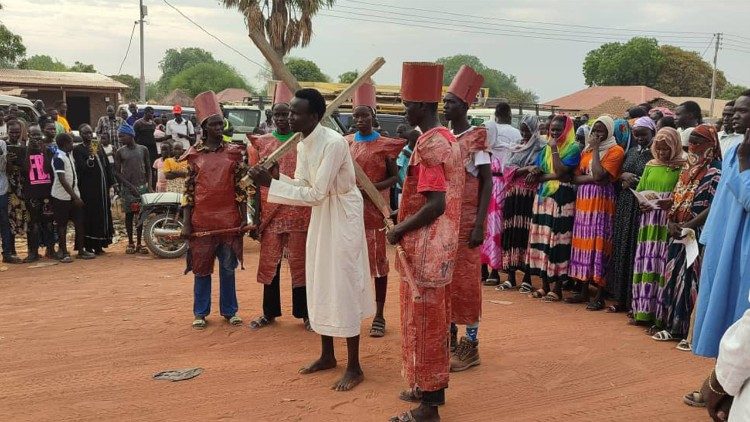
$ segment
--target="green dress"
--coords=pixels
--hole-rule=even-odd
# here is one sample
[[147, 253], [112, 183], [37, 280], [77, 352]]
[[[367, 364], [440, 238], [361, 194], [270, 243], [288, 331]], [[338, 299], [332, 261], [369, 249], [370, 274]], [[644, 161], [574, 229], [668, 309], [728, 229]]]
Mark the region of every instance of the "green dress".
[[[654, 320], [657, 304], [657, 292], [666, 284], [664, 275], [667, 260], [668, 238], [668, 210], [659, 209], [641, 214], [638, 231], [636, 251], [634, 261], [632, 308], [635, 321], [649, 322]], [[670, 198], [679, 178], [682, 169], [661, 165], [647, 165], [635, 191], [656, 191], [662, 199]]]

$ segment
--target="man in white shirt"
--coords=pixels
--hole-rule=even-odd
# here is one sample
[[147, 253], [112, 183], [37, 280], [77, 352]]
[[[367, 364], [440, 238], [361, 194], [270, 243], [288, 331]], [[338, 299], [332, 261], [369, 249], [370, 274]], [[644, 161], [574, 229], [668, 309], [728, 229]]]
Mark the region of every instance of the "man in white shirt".
[[[728, 102], [723, 110], [723, 131], [719, 132], [719, 140], [722, 157], [726, 157], [728, 150], [733, 146], [742, 142], [745, 128], [742, 127], [741, 119], [735, 122], [733, 118], [735, 111], [735, 104], [737, 103], [738, 107], [745, 109], [750, 108], [750, 97], [741, 96], [736, 100]], [[735, 127], [736, 122], [741, 126]]]
[[299, 370], [304, 374], [336, 368], [337, 363], [334, 352], [333, 337], [346, 337], [348, 352], [347, 367], [343, 377], [331, 387], [338, 391], [350, 390], [365, 379], [359, 363], [359, 340], [361, 321], [374, 315], [375, 305], [371, 282], [363, 215], [363, 199], [356, 182], [354, 167], [347, 141], [338, 133], [321, 125], [320, 121], [325, 113], [325, 100], [316, 89], [302, 89], [296, 92], [291, 104], [290, 125], [295, 132], [301, 132], [304, 137], [297, 146], [298, 155], [294, 180], [277, 172], [273, 180], [269, 172], [257, 166], [249, 171], [257, 186], [269, 186], [267, 201], [271, 203], [312, 207], [312, 212], [308, 230], [306, 254], [306, 288], [309, 318], [312, 329], [322, 337], [321, 358]]
[[179, 105], [174, 105], [173, 110], [174, 118], [170, 120], [166, 123], [166, 136], [172, 139], [174, 143], [181, 143], [183, 147], [186, 151], [195, 140], [195, 130], [191, 121], [182, 117], [182, 107]]
[[695, 127], [702, 123], [702, 112], [700, 107], [695, 101], [686, 101], [679, 105], [675, 110], [675, 122], [678, 128], [683, 148], [686, 152], [689, 144], [690, 135]]
[[84, 238], [83, 215], [83, 203], [80, 197], [77, 174], [72, 156], [73, 144], [73, 138], [67, 133], [57, 134], [55, 140], [59, 149], [53, 159], [54, 179], [51, 192], [53, 215], [57, 227], [59, 242], [58, 260], [63, 263], [69, 263], [73, 260], [68, 252], [66, 239], [68, 223], [71, 219], [74, 223], [76, 239], [75, 244], [79, 252], [78, 259], [93, 259], [95, 255], [84, 250], [83, 245]]

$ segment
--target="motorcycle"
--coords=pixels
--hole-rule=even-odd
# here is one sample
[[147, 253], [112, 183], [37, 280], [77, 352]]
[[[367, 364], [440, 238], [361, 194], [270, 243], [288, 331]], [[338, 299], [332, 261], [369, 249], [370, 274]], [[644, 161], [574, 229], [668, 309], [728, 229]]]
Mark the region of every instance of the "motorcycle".
[[179, 236], [183, 227], [181, 205], [182, 197], [181, 193], [163, 192], [161, 193], [147, 193], [141, 195], [141, 206], [138, 223], [143, 230], [143, 238], [147, 247], [151, 253], [159, 257], [169, 259], [182, 257], [188, 251], [188, 242]]

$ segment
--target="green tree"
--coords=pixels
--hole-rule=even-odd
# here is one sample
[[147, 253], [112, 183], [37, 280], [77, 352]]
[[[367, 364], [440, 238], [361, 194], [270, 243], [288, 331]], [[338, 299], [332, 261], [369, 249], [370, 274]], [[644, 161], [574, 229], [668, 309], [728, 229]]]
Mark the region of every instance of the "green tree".
[[109, 77], [115, 80], [128, 86], [127, 90], [123, 92], [126, 101], [135, 100], [139, 99], [140, 79], [132, 75], [126, 74], [121, 74], [119, 75], [110, 75]]
[[159, 63], [159, 67], [162, 72], [162, 75], [157, 83], [161, 89], [165, 90], [169, 87], [170, 81], [174, 76], [187, 69], [198, 64], [207, 63], [214, 63], [216, 62], [211, 53], [200, 48], [190, 47], [177, 50], [172, 48], [166, 51], [164, 57]]
[[5, 68], [14, 67], [20, 59], [24, 57], [26, 53], [26, 48], [23, 42], [22, 37], [13, 33], [4, 25], [0, 24], [0, 67]]
[[90, 73], [97, 73], [97, 71], [94, 66], [95, 65], [89, 64], [85, 64], [81, 62], [77, 61], [75, 61], [73, 66], [69, 67], [69, 71], [73, 72]]
[[242, 88], [252, 92], [252, 89], [241, 75], [232, 67], [222, 62], [218, 62], [214, 61], [197, 64], [186, 69], [180, 72], [170, 79], [169, 86], [170, 91], [178, 88], [183, 90], [193, 96], [205, 91], [212, 90], [217, 92], [229, 88]]
[[354, 70], [352, 71], [348, 71], [343, 73], [338, 76], [338, 79], [339, 83], [343, 83], [350, 84], [359, 76], [359, 72], [358, 70]]
[[[249, 30], [260, 30], [281, 59], [287, 55], [292, 48], [300, 46], [305, 47], [310, 43], [313, 34], [312, 17], [323, 8], [331, 8], [336, 0], [222, 0], [223, 5], [227, 8], [239, 10], [245, 18], [245, 22]], [[274, 79], [279, 79], [278, 75], [274, 75]]]
[[723, 90], [719, 93], [718, 98], [728, 100], [735, 100], [744, 92], [749, 88], [741, 85], [736, 85], [729, 83], [727, 83]]
[[291, 73], [298, 81], [313, 82], [330, 82], [330, 78], [321, 71], [317, 64], [309, 60], [293, 57], [289, 57], [285, 59], [285, 64]]
[[50, 71], [61, 72], [68, 71], [68, 67], [63, 63], [56, 59], [48, 55], [36, 55], [19, 60], [18, 67], [21, 69]]
[[444, 65], [444, 84], [448, 86], [462, 65], [466, 65], [471, 67], [478, 73], [484, 77], [483, 87], [488, 88], [490, 97], [501, 97], [513, 102], [535, 103], [539, 98], [532, 91], [528, 90], [524, 91], [518, 86], [515, 76], [506, 74], [499, 70], [490, 68], [483, 64], [480, 59], [475, 56], [467, 55], [455, 55], [437, 59], [436, 61]]
[[583, 72], [586, 84], [590, 86], [595, 85], [639, 85], [654, 86], [657, 81], [662, 65], [665, 60], [656, 40], [652, 38], [636, 37], [625, 43], [607, 43], [592, 51], [587, 54], [583, 64]]
[[[710, 97], [712, 78], [712, 66], [706, 62], [695, 52], [687, 51], [671, 45], [665, 45], [660, 48], [664, 61], [655, 84], [653, 87], [671, 96], [683, 96]], [[721, 92], [727, 83], [724, 73], [717, 70], [716, 87], [716, 93]]]

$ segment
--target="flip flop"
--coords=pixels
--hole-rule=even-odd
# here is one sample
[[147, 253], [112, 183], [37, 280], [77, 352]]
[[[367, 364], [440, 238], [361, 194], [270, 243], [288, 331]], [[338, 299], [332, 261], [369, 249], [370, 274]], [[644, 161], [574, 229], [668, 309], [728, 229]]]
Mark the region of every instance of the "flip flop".
[[559, 302], [561, 299], [559, 295], [557, 293], [550, 291], [542, 298], [542, 302], [547, 303]]
[[653, 339], [657, 341], [676, 341], [680, 340], [676, 338], [667, 330], [662, 330], [652, 335], [652, 339]]
[[499, 291], [503, 291], [510, 290], [514, 289], [516, 287], [509, 281], [505, 281], [505, 282], [496, 287], [495, 290]]
[[700, 391], [696, 390], [683, 396], [683, 402], [689, 406], [698, 407], [706, 407], [706, 403]]
[[257, 330], [266, 327], [270, 325], [274, 322], [274, 319], [270, 319], [265, 316], [266, 315], [261, 315], [261, 316], [257, 318], [250, 322], [249, 327], [250, 329]]

